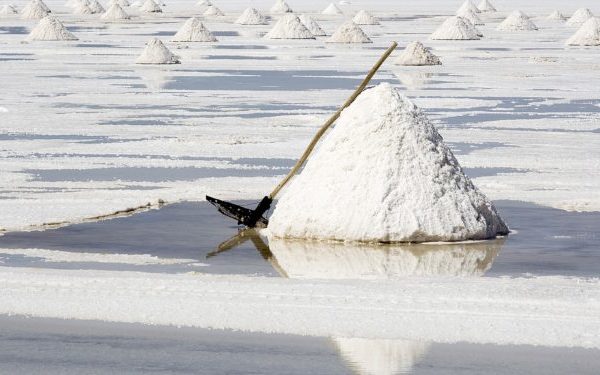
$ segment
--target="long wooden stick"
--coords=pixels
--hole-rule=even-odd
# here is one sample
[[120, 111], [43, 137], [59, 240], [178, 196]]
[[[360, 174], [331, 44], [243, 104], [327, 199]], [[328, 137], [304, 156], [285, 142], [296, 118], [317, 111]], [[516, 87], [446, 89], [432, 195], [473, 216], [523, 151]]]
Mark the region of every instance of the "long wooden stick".
[[315, 135], [302, 155], [288, 174], [275, 188], [270, 194], [268, 198], [273, 199], [297, 172], [305, 162], [322, 136], [328, 129], [338, 118], [344, 109], [354, 102], [354, 101], [366, 87], [372, 78], [384, 62], [398, 45], [394, 41], [372, 68], [362, 82], [347, 100], [324, 124]]

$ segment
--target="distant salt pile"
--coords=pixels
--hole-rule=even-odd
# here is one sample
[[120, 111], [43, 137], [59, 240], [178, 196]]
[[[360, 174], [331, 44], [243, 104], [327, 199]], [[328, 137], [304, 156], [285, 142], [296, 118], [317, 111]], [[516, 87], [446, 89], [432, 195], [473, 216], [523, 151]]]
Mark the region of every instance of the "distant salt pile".
[[328, 133], [301, 172], [282, 193], [270, 220], [268, 228], [272, 237], [375, 242], [411, 242], [479, 240], [492, 238], [508, 233], [508, 229], [493, 205], [464, 174], [458, 162], [437, 131], [422, 111], [390, 85], [385, 83], [364, 91], [349, 108], [343, 111], [334, 128]]
[[554, 20], [563, 21], [567, 20], [567, 17], [562, 14], [559, 10], [555, 10], [546, 18], [549, 20]]
[[354, 16], [352, 20], [355, 24], [360, 25], [377, 25], [380, 23], [379, 22], [376, 17], [375, 17], [368, 12], [364, 10], [361, 10]]
[[103, 14], [102, 14], [100, 18], [104, 20], [127, 20], [131, 18], [123, 9], [118, 3], [114, 3], [116, 4], [111, 5], [107, 11]]
[[461, 10], [457, 11], [457, 16], [463, 17], [471, 22], [471, 24], [476, 25], [484, 25], [484, 23], [482, 20], [478, 15], [478, 14], [469, 9], [465, 10]]
[[570, 26], [577, 26], [581, 25], [587, 21], [588, 19], [593, 17], [592, 13], [589, 9], [585, 8], [580, 8], [575, 11], [571, 17], [567, 20], [566, 24]]
[[42, 2], [38, 0], [32, 0], [21, 10], [21, 19], [41, 19], [47, 16], [49, 13], [42, 4]]
[[275, 4], [271, 7], [270, 12], [272, 14], [279, 14], [290, 13], [294, 12], [292, 10], [287, 3], [283, 0], [276, 0]]
[[180, 64], [179, 58], [172, 53], [159, 39], [153, 37], [147, 44], [144, 50], [140, 56], [136, 59], [136, 64]]
[[326, 34], [325, 32], [320, 26], [313, 18], [308, 15], [304, 14], [303, 14], [299, 16], [300, 21], [302, 22], [311, 33], [312, 35], [317, 36], [325, 36]]
[[268, 24], [267, 18], [260, 13], [257, 9], [253, 8], [247, 8], [240, 16], [235, 22], [236, 24], [247, 25], [264, 25]]
[[212, 16], [217, 17], [226, 15], [217, 7], [212, 5], [211, 5], [204, 11], [203, 15], [206, 16]]
[[216, 42], [217, 40], [214, 36], [204, 25], [198, 17], [194, 17], [187, 20], [173, 38], [172, 41], [177, 42]]
[[477, 8], [482, 12], [486, 13], [490, 13], [498, 11], [496, 9], [489, 0], [482, 0], [478, 6]]
[[54, 41], [77, 40], [79, 39], [66, 29], [64, 25], [55, 17], [49, 15], [40, 20], [38, 24], [31, 32], [26, 39], [29, 41]]
[[459, 12], [463, 12], [469, 10], [470, 10], [475, 13], [481, 13], [480, 9], [471, 1], [473, 0], [465, 0], [465, 1], [457, 11], [457, 13]]
[[529, 17], [519, 10], [515, 10], [502, 22], [498, 25], [497, 29], [504, 31], [511, 31], [534, 30], [538, 30], [537, 26], [529, 19]]
[[372, 41], [364, 32], [361, 28], [352, 21], [348, 21], [341, 25], [331, 36], [327, 41], [329, 43], [372, 43]]
[[89, 4], [89, 8], [90, 8], [93, 14], [100, 14], [105, 12], [105, 10], [103, 6], [96, 0], [91, 0]]
[[157, 3], [153, 0], [146, 0], [140, 8], [141, 11], [145, 13], [162, 13], [162, 9], [158, 3]]
[[0, 10], [0, 15], [4, 16], [8, 16], [16, 14], [18, 14], [16, 7], [11, 4], [7, 4], [1, 7]]
[[585, 22], [578, 30], [575, 34], [568, 39], [566, 43], [567, 45], [582, 46], [596, 46], [600, 45], [600, 21], [597, 17], [592, 17]]
[[314, 36], [300, 20], [295, 14], [287, 14], [282, 16], [274, 26], [265, 36], [265, 38], [272, 39], [315, 39]]
[[211, 1], [209, 0], [199, 0], [197, 3], [198, 6], [211, 6], [213, 5]]
[[330, 3], [321, 13], [321, 14], [326, 15], [340, 15], [344, 13], [333, 3]]
[[93, 14], [93, 12], [89, 5], [84, 2], [80, 2], [75, 8], [73, 12], [73, 14], [80, 15], [86, 15]]
[[108, 5], [109, 7], [115, 4], [117, 4], [121, 6], [123, 8], [128, 7], [131, 5], [128, 0], [110, 0], [108, 3]]
[[441, 62], [439, 58], [426, 48], [425, 48], [423, 44], [417, 41], [414, 41], [406, 46], [406, 47], [396, 60], [395, 63], [399, 65], [413, 66], [436, 65], [441, 65]]
[[467, 20], [461, 17], [456, 16], [449, 18], [431, 34], [430, 39], [435, 40], [478, 40], [481, 36], [478, 30]]

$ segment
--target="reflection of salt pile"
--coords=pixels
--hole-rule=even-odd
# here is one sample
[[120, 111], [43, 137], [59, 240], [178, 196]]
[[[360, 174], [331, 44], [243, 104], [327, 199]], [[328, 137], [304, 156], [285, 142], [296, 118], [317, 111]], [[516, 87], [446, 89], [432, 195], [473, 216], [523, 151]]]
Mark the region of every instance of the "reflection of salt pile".
[[267, 20], [257, 9], [253, 8], [247, 8], [240, 16], [235, 22], [236, 24], [249, 25], [264, 25], [269, 24]]
[[405, 87], [409, 89], [419, 89], [423, 87], [430, 81], [434, 74], [430, 73], [421, 71], [395, 71], [394, 74]]
[[465, 1], [457, 11], [457, 13], [467, 11], [469, 10], [475, 13], [479, 13], [481, 12], [477, 6], [470, 0], [465, 0]]
[[178, 42], [216, 42], [217, 40], [207, 28], [203, 24], [199, 18], [195, 17], [188, 19], [175, 35], [171, 41]]
[[67, 30], [63, 24], [54, 16], [47, 16], [40, 20], [38, 24], [31, 32], [26, 39], [31, 41], [35, 40], [42, 41], [52, 41], [73, 40], [77, 40], [77, 37]]
[[212, 5], [208, 7], [203, 14], [205, 16], [224, 16], [224, 13], [217, 7]]
[[272, 14], [277, 14], [290, 13], [294, 12], [292, 10], [287, 3], [283, 0], [277, 0], [273, 6], [271, 7], [270, 12]]
[[153, 37], [147, 44], [144, 50], [141, 54], [136, 61], [137, 64], [176, 64], [180, 63], [179, 58], [172, 53], [159, 39]]
[[102, 14], [100, 18], [106, 20], [125, 20], [130, 19], [130, 17], [123, 9], [119, 4], [115, 3], [116, 4], [111, 5], [107, 11], [103, 14]]
[[529, 17], [519, 10], [515, 10], [502, 22], [498, 25], [497, 29], [504, 31], [510, 31], [533, 30], [538, 30], [537, 26], [529, 19]]
[[352, 20], [355, 24], [360, 25], [378, 25], [379, 21], [372, 15], [366, 11], [365, 10], [361, 10], [354, 16]]
[[364, 91], [351, 106], [343, 111], [335, 126], [322, 141], [320, 147], [308, 161], [301, 174], [292, 181], [280, 197], [269, 224], [270, 233], [276, 237], [330, 239], [357, 241], [403, 242], [448, 241], [474, 240], [492, 238], [499, 234], [505, 234], [509, 231], [492, 204], [464, 174], [457, 160], [422, 111], [388, 84], [380, 84], [374, 88]]
[[341, 25], [331, 36], [326, 42], [333, 43], [372, 43], [371, 39], [367, 36], [361, 28], [352, 21], [348, 21]]
[[489, 0], [482, 0], [478, 6], [478, 9], [482, 12], [489, 12], [489, 13], [497, 11], [495, 7], [493, 6]]
[[568, 45], [594, 46], [600, 45], [600, 21], [597, 17], [592, 17], [585, 22], [578, 30], [575, 34], [568, 39], [566, 43]]
[[401, 65], [417, 66], [426, 65], [441, 65], [440, 59], [430, 51], [425, 48], [423, 44], [417, 41], [414, 41], [406, 46], [406, 47], [395, 61], [396, 64]]
[[480, 34], [470, 22], [461, 17], [457, 16], [448, 18], [442, 25], [431, 34], [430, 39], [437, 40], [476, 40], [480, 39]]
[[313, 35], [300, 20], [295, 14], [287, 14], [282, 16], [269, 32], [265, 36], [265, 38], [274, 39], [316, 39]]
[[32, 0], [21, 10], [21, 19], [41, 19], [47, 16], [49, 12], [45, 8], [42, 2], [38, 0]]
[[158, 4], [153, 0], [145, 0], [144, 4], [140, 7], [140, 11], [147, 13], [162, 13], [162, 10], [159, 4]]
[[313, 18], [308, 15], [304, 14], [303, 14], [299, 16], [300, 21], [302, 22], [311, 33], [312, 35], [317, 36], [325, 36], [326, 34], [325, 32], [320, 26]]
[[581, 8], [576, 10], [566, 23], [567, 25], [572, 26], [577, 26], [581, 25], [594, 15], [592, 13], [589, 9], [585, 8]]
[[7, 4], [1, 7], [0, 10], [0, 15], [4, 16], [13, 15], [18, 13], [17, 9], [11, 4]]
[[567, 19], [560, 11], [556, 10], [555, 10], [546, 18], [549, 20], [556, 20], [563, 21]]
[[343, 14], [343, 13], [334, 3], [330, 3], [321, 13], [324, 15], [339, 15]]
[[481, 19], [476, 13], [469, 9], [465, 9], [467, 10], [461, 10], [457, 11], [457, 16], [459, 16], [470, 21], [472, 25], [484, 25], [484, 23]]

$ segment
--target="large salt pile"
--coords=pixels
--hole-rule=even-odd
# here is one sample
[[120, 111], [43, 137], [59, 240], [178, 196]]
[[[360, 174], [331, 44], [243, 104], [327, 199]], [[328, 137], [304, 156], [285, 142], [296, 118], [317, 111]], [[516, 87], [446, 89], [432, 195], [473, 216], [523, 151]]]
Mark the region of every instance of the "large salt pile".
[[303, 14], [299, 16], [300, 21], [301, 21], [306, 27], [314, 36], [325, 36], [326, 34], [325, 32], [320, 26], [313, 18], [308, 15], [304, 14]]
[[270, 13], [273, 14], [279, 14], [290, 13], [294, 12], [292, 10], [287, 3], [283, 0], [276, 0], [275, 4], [270, 8]]
[[589, 9], [585, 8], [581, 8], [576, 10], [566, 23], [570, 26], [577, 26], [581, 25], [594, 15], [592, 13]]
[[93, 14], [100, 14], [105, 12], [105, 10], [103, 6], [96, 0], [92, 0], [89, 4], [89, 8], [90, 8]]
[[313, 35], [295, 14], [287, 14], [282, 16], [269, 32], [265, 36], [265, 38], [272, 39], [315, 39], [314, 35]]
[[461, 17], [457, 16], [455, 17], [450, 17], [439, 27], [431, 34], [430, 39], [437, 40], [476, 40], [480, 39], [480, 33], [469, 21]]
[[510, 31], [533, 30], [538, 30], [537, 26], [529, 19], [529, 17], [519, 10], [515, 10], [502, 22], [498, 25], [497, 29], [504, 31]]
[[114, 3], [116, 4], [111, 5], [107, 11], [103, 14], [102, 14], [100, 18], [104, 20], [126, 20], [131, 18], [123, 9], [118, 3]]
[[457, 16], [459, 16], [470, 21], [472, 25], [484, 25], [484, 23], [480, 17], [479, 18], [478, 14], [469, 9], [459, 9], [461, 10], [457, 11]]
[[224, 16], [224, 14], [218, 7], [211, 5], [204, 11], [203, 15], [206, 16]]
[[324, 15], [339, 15], [343, 14], [343, 13], [334, 3], [330, 3], [321, 13]]
[[423, 112], [390, 85], [385, 83], [364, 91], [352, 105], [343, 111], [335, 126], [327, 135], [301, 172], [288, 186], [281, 196], [271, 217], [268, 229], [272, 237], [327, 239], [351, 241], [400, 242], [455, 241], [489, 239], [509, 232], [493, 205], [464, 174], [457, 160]]
[[441, 65], [440, 59], [430, 51], [425, 48], [423, 44], [417, 41], [414, 41], [406, 46], [406, 47], [396, 60], [395, 63], [399, 65], [415, 66], [430, 65]]
[[361, 28], [352, 21], [348, 21], [341, 25], [331, 36], [326, 42], [331, 43], [372, 43], [372, 41], [364, 32]]
[[217, 40], [213, 35], [203, 24], [199, 18], [194, 17], [187, 20], [173, 38], [172, 41], [177, 42], [216, 42]]
[[379, 25], [379, 22], [376, 17], [375, 17], [366, 11], [364, 10], [360, 10], [353, 18], [352, 20], [355, 24], [360, 25]]
[[54, 41], [73, 40], [77, 40], [79, 39], [65, 28], [65, 27], [56, 17], [48, 15], [39, 21], [38, 25], [33, 29], [26, 39], [30, 41]]
[[471, 1], [473, 0], [465, 0], [465, 1], [457, 11], [457, 13], [459, 12], [463, 12], [469, 10], [470, 10], [475, 13], [479, 13], [481, 12], [477, 6]]
[[15, 15], [13, 14], [18, 14], [16, 7], [11, 4], [7, 4], [1, 7], [0, 10], [0, 15], [4, 16]]
[[49, 12], [45, 8], [39, 0], [31, 0], [21, 11], [21, 19], [41, 19], [47, 16]]
[[493, 6], [489, 0], [482, 0], [478, 6], [477, 8], [482, 12], [490, 13], [495, 12], [497, 11], [495, 7]]
[[592, 17], [585, 22], [578, 30], [575, 34], [568, 39], [566, 43], [568, 45], [591, 46], [595, 46], [600, 45], [600, 21], [597, 17]]
[[555, 20], [564, 21], [568, 18], [562, 14], [559, 10], [555, 10], [546, 18], [549, 20]]
[[146, 0], [140, 8], [141, 11], [147, 13], [162, 13], [162, 9], [161, 9], [160, 5], [153, 0]]
[[260, 13], [257, 9], [253, 8], [247, 8], [239, 17], [235, 22], [236, 24], [249, 25], [264, 25], [268, 24], [267, 18]]
[[180, 64], [179, 58], [172, 53], [159, 39], [153, 37], [147, 44], [144, 50], [141, 55], [137, 58], [136, 63], [139, 64]]

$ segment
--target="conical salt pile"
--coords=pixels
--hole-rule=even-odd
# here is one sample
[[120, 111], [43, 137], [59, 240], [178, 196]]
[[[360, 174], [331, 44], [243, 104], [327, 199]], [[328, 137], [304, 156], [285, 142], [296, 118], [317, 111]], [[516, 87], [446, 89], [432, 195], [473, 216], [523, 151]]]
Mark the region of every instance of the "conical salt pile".
[[141, 55], [137, 58], [136, 63], [139, 64], [180, 64], [179, 58], [172, 53], [159, 39], [153, 37], [147, 44], [144, 50]]
[[303, 14], [299, 16], [300, 21], [302, 22], [311, 33], [312, 35], [317, 36], [325, 36], [326, 34], [325, 32], [320, 26], [313, 18], [308, 15], [304, 14]]
[[39, 4], [47, 13], [51, 13], [51, 11], [49, 7], [47, 6], [43, 0], [36, 0]]
[[360, 25], [378, 25], [379, 21], [372, 15], [366, 11], [365, 10], [361, 10], [354, 16], [352, 20], [355, 24]]
[[204, 12], [203, 15], [206, 16], [223, 16], [225, 15], [218, 7], [210, 5]]
[[441, 65], [440, 59], [430, 51], [423, 46], [423, 44], [417, 41], [414, 41], [406, 46], [406, 47], [396, 60], [395, 63], [399, 65], [415, 66], [430, 65]]
[[457, 13], [459, 12], [463, 12], [469, 10], [470, 10], [475, 13], [479, 13], [481, 12], [477, 6], [471, 1], [473, 0], [465, 0], [465, 1], [457, 11]]
[[482, 12], [490, 13], [495, 12], [497, 11], [495, 7], [493, 6], [489, 0], [482, 0], [478, 6], [477, 8]]
[[38, 24], [31, 32], [26, 39], [29, 41], [53, 41], [74, 40], [78, 40], [78, 38], [66, 29], [64, 25], [55, 17], [49, 15], [40, 20]]
[[78, 6], [76, 6], [73, 12], [73, 14], [80, 15], [84, 15], [93, 14], [93, 12], [91, 8], [84, 2], [80, 2]]
[[240, 16], [235, 22], [236, 24], [249, 25], [264, 25], [268, 24], [267, 18], [260, 13], [257, 9], [253, 8], [247, 8]]
[[127, 20], [131, 18], [123, 9], [119, 4], [115, 3], [115, 4], [111, 5], [107, 11], [103, 14], [102, 14], [100, 18], [104, 20]]
[[162, 13], [162, 9], [161, 9], [160, 5], [153, 0], [145, 0], [144, 4], [140, 7], [140, 11], [147, 13]]
[[274, 26], [265, 36], [265, 38], [272, 39], [315, 39], [314, 35], [309, 31], [296, 15], [292, 14], [283, 15]]
[[575, 34], [568, 39], [566, 43], [567, 45], [590, 46], [595, 46], [600, 45], [600, 21], [597, 17], [592, 17], [585, 22], [578, 30]]
[[203, 24], [199, 18], [194, 17], [187, 20], [173, 38], [172, 41], [177, 42], [216, 42], [217, 40], [213, 35]]
[[268, 229], [272, 237], [328, 239], [350, 241], [395, 242], [456, 241], [489, 239], [508, 233], [508, 229], [491, 202], [482, 194], [464, 174], [458, 162], [437, 131], [421, 110], [389, 84], [385, 83], [365, 91], [342, 113], [335, 126], [322, 141], [301, 172], [282, 193], [270, 220]]
[[0, 10], [0, 15], [5, 16], [13, 15], [18, 13], [17, 9], [11, 4], [7, 4], [1, 7]]
[[504, 31], [510, 31], [533, 30], [538, 30], [537, 26], [529, 19], [529, 17], [519, 10], [515, 10], [502, 22], [498, 25], [497, 29]]
[[457, 16], [448, 18], [442, 25], [431, 34], [430, 39], [435, 40], [476, 40], [480, 39], [480, 34], [469, 21], [461, 17]]
[[294, 12], [292, 10], [287, 3], [283, 0], [276, 0], [275, 4], [271, 7], [270, 12], [272, 14], [279, 14], [290, 13]]
[[546, 18], [549, 20], [555, 20], [564, 21], [568, 18], [560, 12], [561, 11], [555, 10]]
[[39, 0], [32, 0], [21, 10], [21, 19], [41, 19], [47, 16], [49, 12], [47, 11]]
[[464, 21], [470, 26], [479, 38], [483, 37], [483, 33], [468, 19], [467, 18], [463, 18]]
[[321, 13], [321, 14], [326, 15], [340, 15], [344, 13], [333, 3], [330, 3]]
[[105, 12], [105, 10], [103, 6], [96, 0], [92, 0], [89, 5], [89, 7], [92, 11], [93, 14], [100, 14]]
[[463, 17], [464, 18], [468, 20], [474, 25], [484, 25], [484, 23], [478, 15], [478, 14], [469, 9], [465, 10], [461, 10], [457, 11], [457, 16]]
[[360, 27], [351, 21], [348, 21], [340, 26], [331, 36], [326, 42], [331, 43], [372, 43], [372, 41], [364, 32]]
[[581, 25], [594, 15], [592, 13], [589, 9], [585, 8], [581, 8], [576, 10], [566, 23], [567, 25], [572, 26], [576, 26]]
[[128, 0], [110, 0], [108, 3], [108, 5], [109, 7], [115, 4], [117, 4], [121, 6], [123, 8], [131, 6]]

